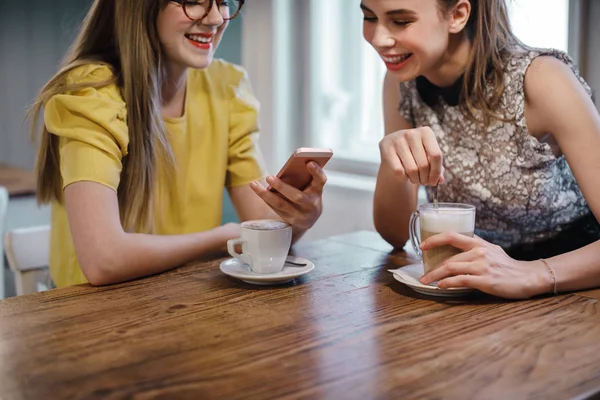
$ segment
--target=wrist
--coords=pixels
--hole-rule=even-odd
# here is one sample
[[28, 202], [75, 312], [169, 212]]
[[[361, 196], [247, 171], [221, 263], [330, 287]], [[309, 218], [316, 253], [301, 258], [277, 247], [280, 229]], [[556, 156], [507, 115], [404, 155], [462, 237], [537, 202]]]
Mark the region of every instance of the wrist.
[[541, 259], [538, 260], [527, 262], [531, 265], [527, 266], [534, 271], [533, 294], [534, 296], [543, 294], [554, 293], [555, 289], [556, 278], [554, 274], [554, 270], [550, 267], [543, 261]]
[[558, 293], [557, 288], [557, 278], [555, 270], [551, 264], [550, 262], [543, 258], [539, 260], [544, 264], [544, 265], [548, 271], [551, 277], [552, 282], [551, 285], [551, 292], [556, 295]]
[[228, 240], [233, 239], [240, 237], [240, 225], [233, 223], [227, 223], [227, 224], [217, 227], [208, 232], [201, 232], [203, 233], [207, 233], [209, 237], [210, 246], [212, 251], [223, 252], [227, 252], [227, 244]]

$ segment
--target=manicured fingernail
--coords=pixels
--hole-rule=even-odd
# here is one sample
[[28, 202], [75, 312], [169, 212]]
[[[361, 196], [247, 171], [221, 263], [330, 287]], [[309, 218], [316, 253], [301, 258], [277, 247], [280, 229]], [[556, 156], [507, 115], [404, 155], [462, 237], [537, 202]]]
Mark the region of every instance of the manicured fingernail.
[[274, 183], [275, 180], [273, 176], [268, 176], [266, 179], [266, 181], [270, 184]]
[[250, 187], [254, 189], [258, 187], [258, 183], [256, 181], [252, 181], [250, 184]]

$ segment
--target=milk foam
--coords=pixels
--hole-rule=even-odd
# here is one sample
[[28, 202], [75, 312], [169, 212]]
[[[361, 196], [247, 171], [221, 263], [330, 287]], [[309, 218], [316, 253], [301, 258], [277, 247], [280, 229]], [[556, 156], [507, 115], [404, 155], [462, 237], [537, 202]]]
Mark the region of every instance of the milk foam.
[[474, 231], [475, 217], [474, 212], [467, 212], [464, 210], [460, 210], [440, 207], [437, 211], [429, 210], [426, 212], [421, 212], [420, 219], [421, 230], [438, 233], [451, 231], [464, 233]]
[[280, 221], [274, 221], [267, 220], [263, 221], [253, 221], [244, 223], [243, 226], [250, 229], [259, 230], [278, 230], [286, 228], [289, 226], [287, 223]]

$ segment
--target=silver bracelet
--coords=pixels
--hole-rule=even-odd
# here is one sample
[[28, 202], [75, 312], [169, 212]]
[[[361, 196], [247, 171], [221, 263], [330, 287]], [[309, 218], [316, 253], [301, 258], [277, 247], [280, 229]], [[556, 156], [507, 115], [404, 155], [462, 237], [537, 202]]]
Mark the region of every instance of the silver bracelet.
[[546, 266], [550, 272], [552, 276], [553, 280], [553, 292], [555, 295], [558, 294], [557, 287], [557, 281], [555, 272], [553, 268], [548, 261], [544, 259], [540, 259]]

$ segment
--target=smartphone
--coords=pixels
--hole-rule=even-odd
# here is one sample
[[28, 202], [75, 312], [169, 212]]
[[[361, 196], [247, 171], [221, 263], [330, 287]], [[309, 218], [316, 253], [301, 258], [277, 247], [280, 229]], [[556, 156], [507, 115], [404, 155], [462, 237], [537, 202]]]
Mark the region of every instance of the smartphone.
[[[322, 169], [333, 156], [333, 151], [328, 148], [299, 148], [293, 153], [281, 169], [277, 175], [277, 177], [286, 183], [300, 190], [304, 190], [309, 185], [313, 178], [307, 167], [307, 163], [312, 162], [310, 161], [317, 163]], [[275, 191], [275, 189], [269, 186], [268, 190]]]

